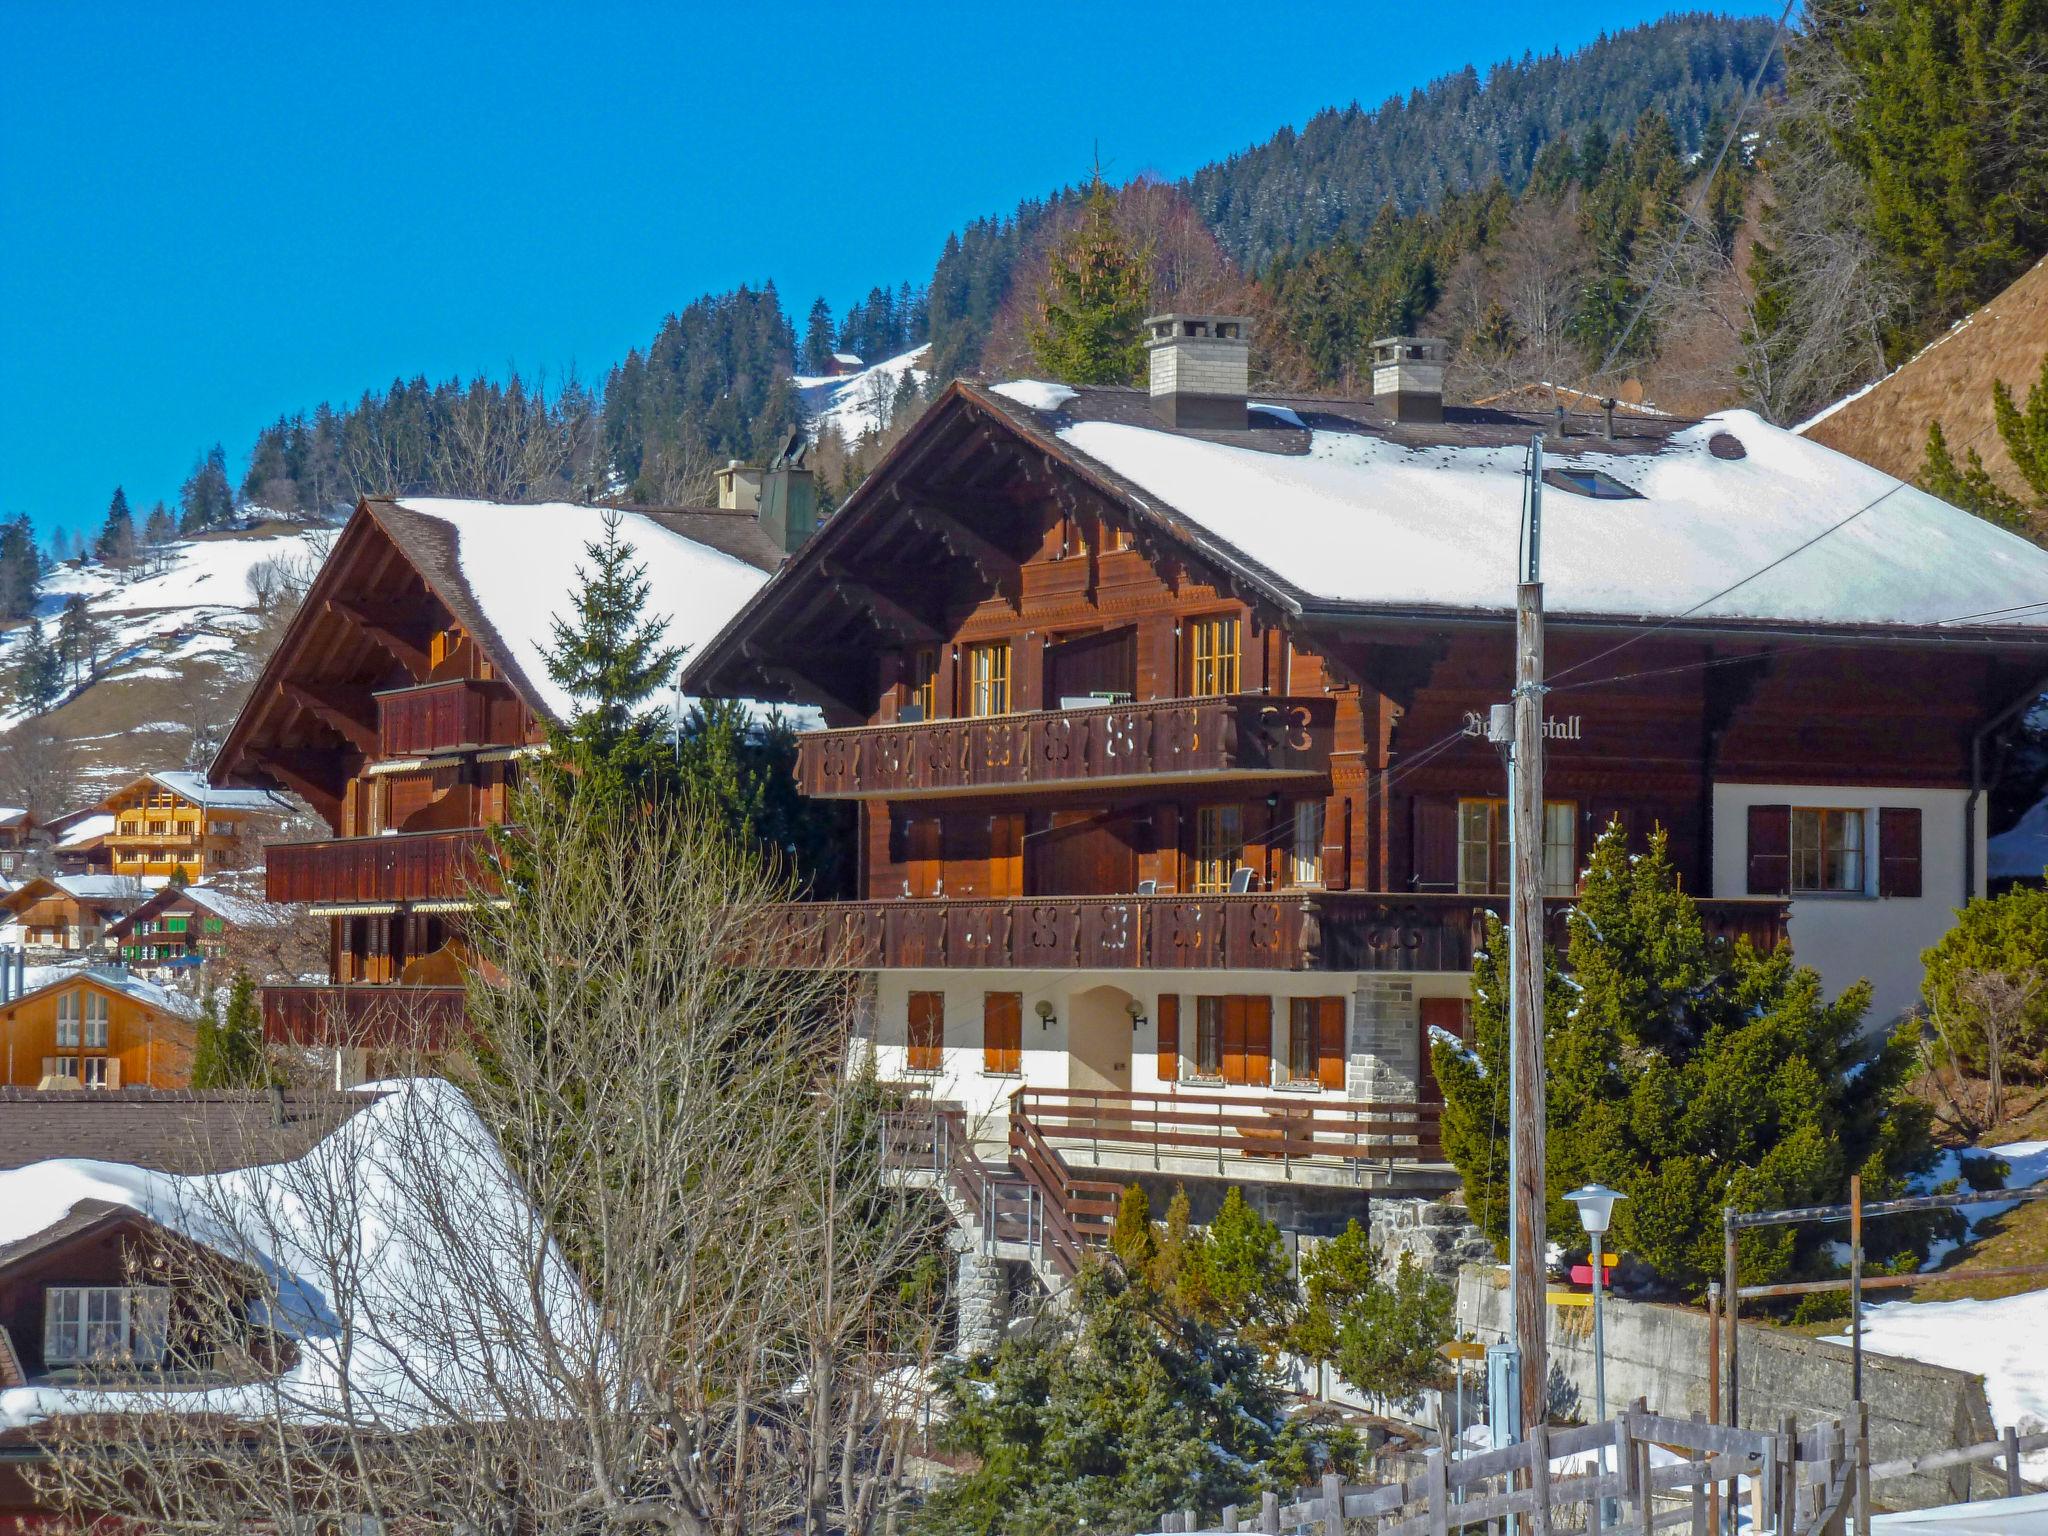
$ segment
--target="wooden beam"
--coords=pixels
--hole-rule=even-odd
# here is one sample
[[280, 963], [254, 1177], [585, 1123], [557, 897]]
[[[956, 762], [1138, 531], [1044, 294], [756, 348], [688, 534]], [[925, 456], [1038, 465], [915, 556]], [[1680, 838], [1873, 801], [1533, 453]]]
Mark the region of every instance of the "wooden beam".
[[374, 615], [351, 603], [338, 599], [328, 599], [327, 610], [356, 626], [390, 654], [418, 680], [424, 681], [431, 670], [431, 660], [425, 647], [411, 640], [396, 627], [401, 621], [397, 616], [383, 617]]
[[367, 691], [319, 689], [288, 679], [280, 686], [287, 697], [341, 734], [365, 756], [375, 756], [380, 745], [376, 725], [362, 718], [366, 713], [374, 717], [375, 705]]
[[790, 667], [777, 664], [756, 666], [755, 670], [765, 681], [783, 686], [791, 693], [793, 701], [801, 702], [808, 697], [818, 699], [830, 725], [837, 726], [863, 723], [866, 717], [863, 711], [823, 685], [813, 676]]
[[936, 644], [941, 637], [935, 628], [874, 588], [853, 572], [844, 567], [821, 562], [818, 573], [838, 596], [869, 616], [881, 627], [892, 630], [905, 638], [924, 644]]
[[270, 754], [254, 753], [256, 770], [268, 774], [309, 802], [317, 813], [338, 831], [343, 794], [334, 779], [339, 766], [332, 754], [294, 751]]
[[904, 515], [911, 525], [937, 539], [951, 554], [972, 564], [982, 579], [1016, 606], [1021, 603], [1020, 563], [967, 524], [960, 512], [940, 498], [920, 492], [913, 499], [904, 499]]

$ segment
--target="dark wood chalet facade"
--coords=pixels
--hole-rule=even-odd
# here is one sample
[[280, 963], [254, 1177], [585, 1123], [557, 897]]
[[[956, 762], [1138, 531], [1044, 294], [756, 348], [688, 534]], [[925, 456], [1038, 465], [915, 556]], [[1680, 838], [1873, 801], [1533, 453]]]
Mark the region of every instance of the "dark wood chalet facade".
[[[444, 1031], [460, 1020], [465, 969], [464, 913], [492, 895], [485, 852], [491, 828], [505, 822], [522, 767], [545, 742], [548, 722], [569, 708], [539, 657], [551, 615], [566, 614], [585, 544], [602, 537], [605, 508], [368, 499], [350, 519], [212, 767], [214, 783], [282, 788], [301, 795], [332, 828], [332, 837], [266, 849], [267, 893], [272, 902], [308, 904], [327, 915], [332, 935], [329, 983], [265, 989], [265, 1026], [274, 1037], [331, 1044], [374, 1041], [398, 1027]], [[658, 600], [675, 613], [678, 638], [710, 632], [782, 557], [750, 513], [698, 510], [624, 512], [623, 534], [662, 582]]]
[[[840, 511], [685, 669], [690, 691], [818, 705], [830, 726], [801, 742], [802, 789], [859, 805], [859, 900], [788, 909], [791, 952], [842, 955], [875, 974], [874, 1036], [884, 1073], [927, 1081], [937, 1102], [1012, 1123], [1056, 1091], [1067, 1135], [1108, 1165], [1220, 1170], [1213, 1141], [1282, 1176], [1251, 1131], [1149, 1122], [1229, 1102], [1278, 1124], [1364, 1102], [1413, 1107], [1394, 1145], [1428, 1152], [1427, 1031], [1461, 1026], [1474, 944], [1506, 895], [1504, 768], [1476, 725], [1510, 690], [1514, 532], [1529, 437], [1549, 432], [1544, 496], [1553, 545], [1545, 872], [1560, 919], [1598, 831], [1618, 820], [1638, 846], [1659, 827], [1712, 932], [1769, 946], [1788, 936], [1834, 988], [1871, 974], [1883, 1014], [1908, 1005], [1901, 971], [1982, 878], [1982, 793], [2004, 726], [2048, 681], [2048, 631], [1969, 620], [2048, 596], [2048, 555], [1741, 412], [1703, 424], [1639, 416], [1609, 421], [1444, 406], [1411, 376], [1379, 399], [1247, 402], [1242, 386], [1179, 398], [1164, 359], [1181, 341], [1159, 336], [1151, 390], [953, 384]], [[1699, 601], [1850, 513], [1828, 497], [1879, 500], [1850, 537], [1821, 535], [1805, 557], [1813, 590], [1753, 582], [1720, 603]], [[1967, 558], [1993, 574], [1945, 589], [1939, 563]]]

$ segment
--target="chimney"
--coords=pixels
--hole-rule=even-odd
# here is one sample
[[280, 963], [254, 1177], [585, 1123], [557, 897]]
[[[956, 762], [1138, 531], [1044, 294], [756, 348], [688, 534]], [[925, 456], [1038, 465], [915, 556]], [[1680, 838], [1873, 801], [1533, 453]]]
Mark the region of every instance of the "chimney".
[[1373, 341], [1373, 391], [1375, 399], [1389, 410], [1395, 421], [1403, 423], [1440, 423], [1443, 419], [1443, 380], [1446, 343], [1439, 339], [1415, 337], [1385, 337]]
[[761, 500], [762, 470], [735, 459], [716, 472], [718, 507], [728, 510], [758, 511]]
[[1249, 357], [1249, 321], [1243, 317], [1161, 314], [1146, 319], [1150, 395], [1155, 412], [1171, 427], [1201, 429], [1242, 429], [1248, 427]]
[[746, 471], [756, 475], [755, 508], [760, 525], [777, 547], [787, 554], [801, 546], [815, 530], [817, 502], [814, 473], [807, 464], [807, 446], [800, 430], [793, 430], [765, 471]]

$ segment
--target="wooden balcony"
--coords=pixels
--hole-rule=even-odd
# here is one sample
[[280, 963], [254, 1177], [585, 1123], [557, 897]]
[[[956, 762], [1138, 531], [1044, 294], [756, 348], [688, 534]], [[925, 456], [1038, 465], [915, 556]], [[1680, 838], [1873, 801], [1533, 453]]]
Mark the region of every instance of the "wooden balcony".
[[822, 798], [909, 797], [1108, 785], [1174, 779], [1184, 781], [1327, 777], [1336, 705], [1331, 697], [1273, 697], [1257, 695], [1170, 700], [805, 733], [799, 740], [798, 779], [804, 794]]
[[1011, 1145], [1032, 1136], [1069, 1154], [1110, 1152], [1271, 1159], [1276, 1175], [1296, 1160], [1442, 1162], [1438, 1128], [1440, 1105], [1346, 1100], [1298, 1095], [1242, 1096], [1187, 1090], [1172, 1094], [1060, 1088], [1023, 1088], [1011, 1097]]
[[[996, 900], [915, 900], [786, 904], [773, 909], [766, 948], [794, 965], [837, 963], [860, 969], [1247, 970], [1363, 972], [1468, 972], [1484, 939], [1486, 914], [1505, 916], [1505, 897], [1285, 891], [1252, 895], [1057, 896]], [[1786, 906], [1773, 898], [1699, 901], [1708, 933], [1723, 942], [1744, 936], [1760, 947], [1773, 947], [1785, 936]], [[1562, 946], [1569, 900], [1547, 902], [1555, 943]]]
[[330, 905], [464, 899], [496, 888], [486, 861], [491, 832], [480, 827], [271, 845], [266, 849], [267, 897], [274, 902]]
[[455, 679], [376, 693], [380, 754], [386, 758], [400, 758], [492, 746], [515, 746], [525, 742], [524, 710], [508, 684], [496, 680]]
[[460, 1034], [465, 1021], [465, 989], [460, 986], [357, 984], [265, 987], [261, 993], [265, 1035], [271, 1041], [296, 1045], [388, 1047], [416, 1045], [424, 1049], [437, 1049]]

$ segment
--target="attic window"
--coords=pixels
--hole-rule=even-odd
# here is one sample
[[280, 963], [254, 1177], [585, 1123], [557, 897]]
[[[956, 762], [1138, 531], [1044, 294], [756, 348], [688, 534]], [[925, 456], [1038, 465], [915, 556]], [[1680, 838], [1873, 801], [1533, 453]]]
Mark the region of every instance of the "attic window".
[[1543, 477], [1546, 484], [1563, 491], [1596, 499], [1640, 499], [1640, 493], [1599, 470], [1553, 468], [1546, 470]]

